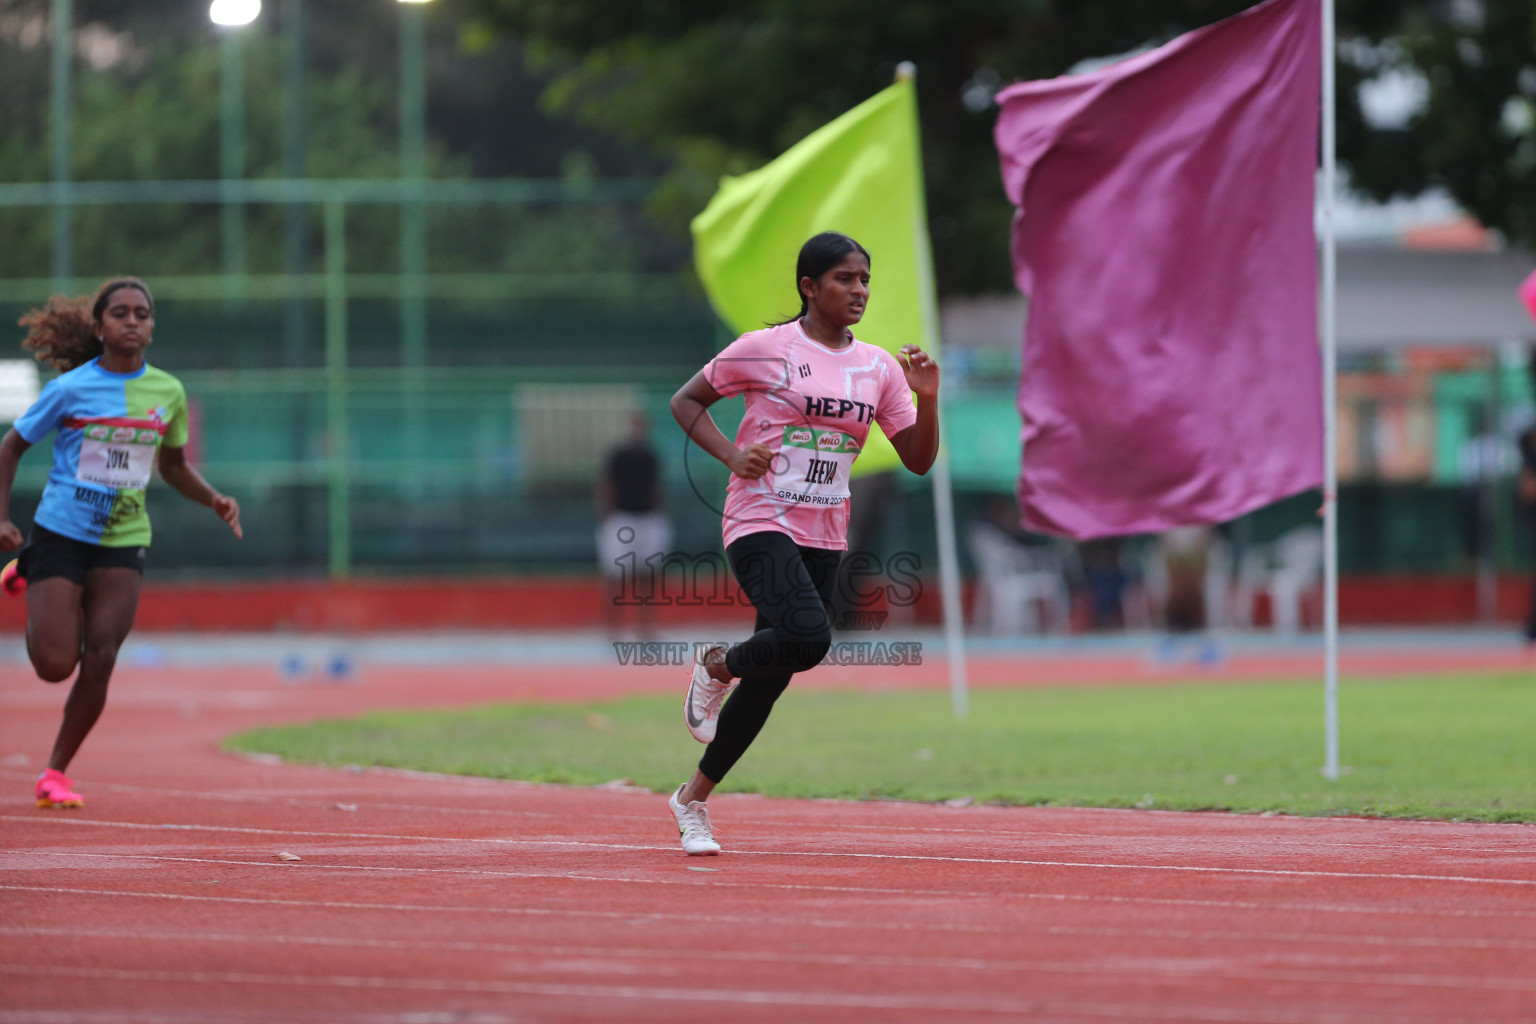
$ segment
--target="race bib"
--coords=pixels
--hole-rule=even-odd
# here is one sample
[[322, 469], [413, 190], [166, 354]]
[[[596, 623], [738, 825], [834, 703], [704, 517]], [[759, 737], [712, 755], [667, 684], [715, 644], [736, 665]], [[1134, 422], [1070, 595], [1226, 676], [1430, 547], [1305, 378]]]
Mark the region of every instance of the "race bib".
[[779, 458], [775, 460], [774, 492], [780, 500], [831, 507], [842, 503], [849, 498], [848, 480], [852, 465], [860, 450], [860, 444], [846, 431], [835, 429], [820, 430], [808, 427], [785, 427]]
[[119, 427], [97, 424], [85, 428], [82, 439], [77, 474], [78, 481], [121, 490], [144, 489], [149, 485], [159, 434], [156, 430], [123, 426]]

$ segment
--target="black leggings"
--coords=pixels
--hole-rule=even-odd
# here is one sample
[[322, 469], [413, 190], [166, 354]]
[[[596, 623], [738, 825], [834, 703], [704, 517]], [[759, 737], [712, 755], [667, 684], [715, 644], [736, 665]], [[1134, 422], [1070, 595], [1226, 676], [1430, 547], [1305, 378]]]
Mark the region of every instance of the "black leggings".
[[761, 531], [736, 540], [726, 551], [736, 579], [757, 611], [754, 636], [728, 650], [725, 665], [740, 681], [720, 711], [716, 734], [699, 763], [699, 772], [718, 784], [755, 739], [794, 673], [819, 665], [831, 646], [831, 626], [827, 609], [836, 579], [840, 551], [797, 546], [787, 534]]

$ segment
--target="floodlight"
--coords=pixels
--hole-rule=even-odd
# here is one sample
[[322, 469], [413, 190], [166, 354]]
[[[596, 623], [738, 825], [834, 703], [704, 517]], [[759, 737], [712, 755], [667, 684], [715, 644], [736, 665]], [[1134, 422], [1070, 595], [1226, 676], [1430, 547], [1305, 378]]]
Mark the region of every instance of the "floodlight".
[[209, 11], [210, 19], [217, 25], [235, 27], [249, 24], [257, 18], [261, 10], [261, 0], [213, 0]]

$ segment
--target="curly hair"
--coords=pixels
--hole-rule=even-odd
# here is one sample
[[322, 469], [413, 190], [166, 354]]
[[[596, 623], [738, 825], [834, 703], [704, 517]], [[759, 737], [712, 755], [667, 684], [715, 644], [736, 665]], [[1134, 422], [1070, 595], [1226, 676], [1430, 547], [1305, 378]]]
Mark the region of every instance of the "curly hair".
[[97, 333], [98, 325], [112, 295], [123, 288], [133, 288], [142, 292], [153, 310], [154, 302], [148, 287], [139, 279], [132, 277], [118, 277], [105, 282], [92, 297], [82, 296], [75, 298], [58, 295], [50, 297], [44, 305], [25, 314], [17, 322], [29, 330], [21, 344], [39, 361], [61, 371], [72, 370], [101, 355], [104, 347]]

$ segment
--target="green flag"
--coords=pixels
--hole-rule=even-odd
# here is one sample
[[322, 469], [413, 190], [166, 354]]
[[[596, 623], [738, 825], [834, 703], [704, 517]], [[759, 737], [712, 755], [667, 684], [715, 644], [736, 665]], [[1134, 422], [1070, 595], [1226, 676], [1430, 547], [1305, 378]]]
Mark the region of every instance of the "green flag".
[[[821, 231], [839, 231], [859, 241], [871, 254], [871, 295], [862, 321], [853, 328], [857, 337], [894, 353], [904, 344], [918, 343], [937, 358], [939, 339], [929, 240], [927, 230], [914, 80], [903, 79], [805, 138], [771, 163], [749, 174], [724, 180], [708, 206], [692, 223], [697, 271], [716, 310], [735, 331], [744, 333], [793, 315], [799, 307], [793, 273], [800, 246]], [[872, 424], [867, 445], [853, 468], [857, 475], [899, 467], [899, 457], [877, 426]]]

